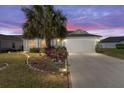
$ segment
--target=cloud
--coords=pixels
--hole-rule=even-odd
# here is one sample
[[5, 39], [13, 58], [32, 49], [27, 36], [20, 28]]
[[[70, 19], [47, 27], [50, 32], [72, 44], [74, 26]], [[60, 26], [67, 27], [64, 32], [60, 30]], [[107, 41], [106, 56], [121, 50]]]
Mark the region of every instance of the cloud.
[[22, 29], [20, 28], [12, 28], [14, 29], [10, 28], [12, 29], [8, 28], [10, 29], [6, 28], [0, 28], [0, 32], [1, 34], [12, 35], [22, 34]]
[[124, 14], [123, 12], [124, 10], [124, 6], [118, 5], [119, 6], [115, 6], [109, 5], [111, 6], [104, 6], [90, 5], [86, 6], [88, 5], [79, 6], [81, 5], [77, 6], [58, 6], [57, 5], [58, 9], [62, 10], [65, 15], [67, 15], [68, 21], [67, 28], [70, 30], [81, 28], [81, 29], [88, 30], [105, 29], [120, 29], [122, 28], [123, 30], [124, 22], [124, 16], [123, 18]]

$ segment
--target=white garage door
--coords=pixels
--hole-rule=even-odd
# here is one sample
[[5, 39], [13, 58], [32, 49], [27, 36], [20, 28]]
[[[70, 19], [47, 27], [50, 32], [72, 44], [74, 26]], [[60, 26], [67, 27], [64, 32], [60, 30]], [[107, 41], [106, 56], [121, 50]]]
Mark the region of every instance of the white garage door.
[[66, 40], [68, 41], [65, 43], [65, 45], [69, 53], [94, 53], [95, 52], [96, 40], [91, 38], [90, 39], [88, 38], [89, 39], [83, 38], [78, 39], [80, 38], [76, 39], [78, 38], [75, 39], [71, 38]]

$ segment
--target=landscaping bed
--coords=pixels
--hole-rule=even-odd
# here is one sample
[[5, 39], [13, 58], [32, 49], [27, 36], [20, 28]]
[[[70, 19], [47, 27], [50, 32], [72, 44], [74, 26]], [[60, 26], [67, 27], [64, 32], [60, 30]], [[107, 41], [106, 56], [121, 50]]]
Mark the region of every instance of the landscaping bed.
[[44, 56], [44, 55], [51, 58], [54, 62], [61, 62], [59, 61], [63, 62], [65, 61], [66, 58], [67, 60], [68, 54], [67, 49], [64, 47], [56, 47], [58, 48], [54, 47], [49, 47], [51, 48], [31, 48], [30, 51], [32, 53], [38, 53], [42, 56]]
[[[58, 48], [50, 48], [40, 49], [40, 52], [38, 52], [39, 56], [38, 54], [39, 58], [35, 57], [30, 57], [29, 60], [28, 65], [29, 65], [31, 69], [42, 72], [42, 73], [54, 75], [59, 76], [66, 82], [64, 82], [66, 86], [67, 88], [68, 86], [68, 82], [69, 84], [68, 78], [69, 72], [66, 70], [65, 69], [68, 69], [65, 67], [67, 67], [66, 63], [67, 57], [68, 56], [66, 48], [62, 47], [60, 49], [60, 47]], [[39, 50], [37, 49], [32, 49], [35, 50]], [[30, 53], [28, 55], [32, 56], [30, 54]], [[64, 68], [64, 71], [63, 70]]]
[[[41, 49], [39, 53], [39, 56], [42, 58], [33, 60], [31, 59], [29, 60], [29, 64], [33, 67], [39, 70], [45, 71], [46, 72], [50, 72], [54, 73], [59, 71], [59, 69], [64, 68], [65, 68], [65, 66], [68, 54], [66, 48], [63, 47], [59, 48], [61, 47], [57, 48], [49, 48]], [[37, 49], [32, 49], [35, 50], [39, 50]]]
[[41, 59], [31, 60], [29, 60], [29, 63], [32, 67], [42, 71], [42, 72], [49, 73], [53, 73], [58, 72], [59, 67], [58, 66], [57, 64], [53, 63], [49, 57], [41, 57]]
[[[50, 57], [46, 54], [43, 55], [45, 56], [40, 56], [42, 55], [38, 53], [37, 52], [38, 55], [37, 56], [35, 55], [35, 57], [32, 57], [32, 53], [30, 54], [31, 53], [27, 54], [30, 55], [29, 62], [28, 63], [32, 68], [32, 69], [36, 71], [41, 72], [49, 76], [50, 75], [51, 75], [61, 78], [64, 82], [63, 83], [65, 87], [69, 87], [68, 84], [69, 83], [68, 78], [68, 72], [67, 71], [65, 72], [60, 71], [61, 68], [65, 68], [65, 62], [60, 61], [62, 62], [56, 62]], [[33, 53], [35, 54], [37, 54], [35, 53]]]

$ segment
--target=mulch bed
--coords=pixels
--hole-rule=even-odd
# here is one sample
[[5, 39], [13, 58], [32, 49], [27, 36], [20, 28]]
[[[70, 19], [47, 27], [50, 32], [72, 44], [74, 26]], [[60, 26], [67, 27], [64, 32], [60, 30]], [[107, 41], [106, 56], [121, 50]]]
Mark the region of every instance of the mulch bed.
[[59, 68], [58, 68], [57, 64], [56, 64], [50, 60], [51, 59], [44, 57], [46, 58], [43, 58], [35, 60], [29, 61], [29, 63], [32, 67], [40, 70], [46, 72], [50, 73], [54, 73], [58, 71]]

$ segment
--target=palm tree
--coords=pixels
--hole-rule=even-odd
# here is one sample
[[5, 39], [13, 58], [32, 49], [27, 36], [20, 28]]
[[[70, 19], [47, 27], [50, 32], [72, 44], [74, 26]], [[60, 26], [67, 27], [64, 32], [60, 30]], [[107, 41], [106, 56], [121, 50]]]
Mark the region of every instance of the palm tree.
[[24, 33], [23, 33], [25, 38], [41, 38], [46, 40], [46, 44], [48, 48], [49, 47], [51, 46], [51, 40], [54, 38], [64, 38], [66, 35], [67, 30], [66, 29], [66, 17], [62, 15], [63, 14], [59, 11], [55, 11], [53, 6], [45, 6], [35, 5], [29, 8], [22, 8], [22, 9], [24, 12], [27, 20], [26, 21], [23, 26]]

